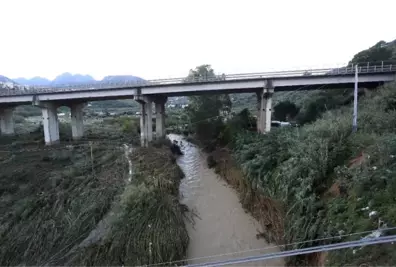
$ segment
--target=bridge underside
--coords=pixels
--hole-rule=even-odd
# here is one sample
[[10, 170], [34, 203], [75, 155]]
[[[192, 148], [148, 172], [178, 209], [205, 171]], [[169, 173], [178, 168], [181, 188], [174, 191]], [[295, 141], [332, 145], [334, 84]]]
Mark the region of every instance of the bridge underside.
[[[328, 84], [322, 85], [324, 84], [302, 85], [274, 87], [274, 92], [289, 91], [301, 91], [320, 90], [324, 90], [329, 89], [327, 90], [338, 89], [354, 89], [354, 83], [345, 83], [341, 84]], [[254, 93], [258, 91], [263, 88], [252, 87], [252, 88], [225, 90], [198, 91], [185, 92], [165, 93], [163, 94], [169, 97], [190, 96], [197, 95], [220, 94], [226, 94], [249, 93]], [[359, 84], [359, 88], [364, 88], [371, 89], [375, 88], [384, 84], [384, 82], [364, 82]]]
[[[227, 89], [200, 91], [167, 92], [163, 91], [158, 94], [157, 93], [147, 94], [152, 96], [163, 95], [168, 97], [181, 96], [186, 96], [214, 94], [225, 94], [248, 93], [255, 93], [264, 87], [247, 87], [249, 88], [237, 89]], [[275, 87], [273, 91], [304, 91], [313, 90], [350, 89], [354, 89], [354, 83], [341, 83], [339, 84], [319, 84], [303, 85], [281, 86]], [[61, 96], [59, 100], [45, 100], [57, 103], [61, 106], [65, 101], [69, 102], [80, 101], [87, 102], [111, 100], [133, 100], [135, 97], [133, 92], [129, 95], [118, 95], [98, 96], [78, 97], [71, 99], [61, 100]], [[18, 100], [19, 96], [9, 96], [9, 101], [6, 103], [0, 103], [1, 107], [12, 107], [16, 105], [31, 105], [32, 103], [33, 96], [22, 98]], [[384, 82], [374, 82], [359, 82], [359, 88], [366, 88], [370, 89], [375, 88], [384, 84]], [[129, 89], [133, 91], [137, 89]], [[62, 95], [63, 93], [58, 94]]]

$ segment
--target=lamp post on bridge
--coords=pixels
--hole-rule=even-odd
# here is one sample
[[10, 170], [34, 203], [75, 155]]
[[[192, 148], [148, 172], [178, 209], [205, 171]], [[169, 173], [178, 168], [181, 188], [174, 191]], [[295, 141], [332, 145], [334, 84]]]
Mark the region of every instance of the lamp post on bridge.
[[353, 115], [353, 124], [352, 131], [355, 132], [357, 131], [357, 113], [358, 95], [358, 64], [356, 64], [355, 67], [355, 79], [354, 94], [354, 98]]

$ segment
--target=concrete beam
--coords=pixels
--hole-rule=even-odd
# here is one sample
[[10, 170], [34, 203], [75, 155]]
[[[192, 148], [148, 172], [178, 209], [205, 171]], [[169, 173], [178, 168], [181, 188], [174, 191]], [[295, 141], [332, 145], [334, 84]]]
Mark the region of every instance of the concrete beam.
[[[273, 85], [278, 91], [309, 90], [315, 89], [327, 84], [329, 89], [334, 88], [353, 88], [354, 84], [354, 73], [335, 75], [314, 75], [308, 76], [293, 74], [283, 76], [279, 73], [274, 76], [268, 76], [263, 74], [263, 77], [255, 76], [254, 78], [250, 77], [213, 82], [182, 83], [178, 82], [171, 84], [161, 84], [141, 85], [125, 88], [119, 88], [115, 84], [113, 88], [108, 88], [81, 90], [73, 90], [60, 92], [42, 91], [29, 91], [22, 95], [0, 95], [0, 103], [16, 104], [31, 103], [36, 98], [40, 101], [59, 101], [72, 100], [88, 101], [112, 99], [128, 99], [138, 97], [143, 91], [145, 95], [157, 96], [163, 94], [175, 96], [192, 95], [207, 93], [229, 93], [254, 92], [263, 88], [263, 85], [267, 79], [273, 79]], [[395, 72], [384, 73], [380, 72], [376, 73], [359, 73], [359, 84], [366, 87], [376, 86], [381, 83], [386, 82], [390, 82], [396, 80]]]
[[6, 135], [12, 135], [15, 133], [14, 128], [13, 112], [13, 108], [4, 108], [0, 109], [0, 126], [1, 134]]
[[83, 108], [85, 107], [85, 103], [76, 103], [70, 105], [71, 115], [72, 136], [74, 140], [78, 140], [82, 138], [84, 133], [83, 120]]
[[45, 143], [46, 145], [50, 145], [59, 143], [59, 123], [57, 113], [57, 105], [53, 103], [40, 103], [41, 111], [42, 109], [42, 114], [44, 133]]

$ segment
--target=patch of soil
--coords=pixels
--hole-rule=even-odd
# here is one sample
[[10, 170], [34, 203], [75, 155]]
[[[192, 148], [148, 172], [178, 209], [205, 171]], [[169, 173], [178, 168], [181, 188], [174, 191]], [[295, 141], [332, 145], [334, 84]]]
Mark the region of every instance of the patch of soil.
[[348, 164], [348, 168], [352, 168], [357, 167], [361, 165], [368, 159], [368, 155], [367, 155], [362, 151], [357, 157], [352, 159], [353, 160], [350, 160]]

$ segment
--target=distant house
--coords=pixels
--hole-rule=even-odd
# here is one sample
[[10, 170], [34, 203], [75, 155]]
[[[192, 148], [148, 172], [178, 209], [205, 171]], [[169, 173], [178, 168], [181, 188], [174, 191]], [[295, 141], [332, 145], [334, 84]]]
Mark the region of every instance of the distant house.
[[0, 83], [2, 84], [4, 88], [13, 89], [14, 89], [14, 83], [12, 82], [10, 82], [6, 81], [8, 82], [4, 82]]

